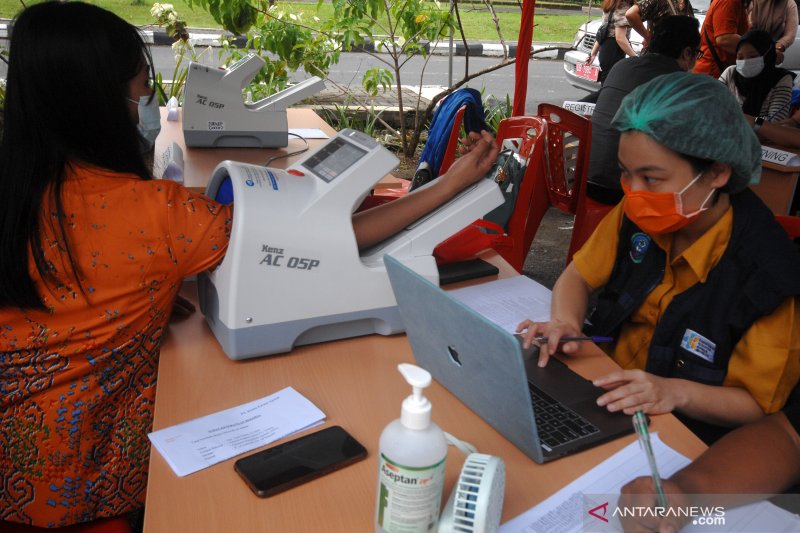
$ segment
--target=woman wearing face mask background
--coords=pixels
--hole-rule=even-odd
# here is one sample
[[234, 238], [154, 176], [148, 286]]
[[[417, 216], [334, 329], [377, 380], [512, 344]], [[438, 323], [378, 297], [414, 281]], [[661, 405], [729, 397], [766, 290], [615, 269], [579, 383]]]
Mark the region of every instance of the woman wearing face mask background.
[[756, 117], [763, 117], [762, 121], [776, 122], [789, 117], [791, 109], [791, 98], [794, 74], [787, 70], [776, 67], [776, 54], [775, 43], [768, 32], [761, 30], [751, 30], [743, 35], [736, 48], [736, 64], [725, 69], [719, 78], [729, 89], [742, 107], [743, 113]]
[[[81, 2], [45, 2], [29, 6], [15, 19], [11, 35], [3, 136], [0, 142], [0, 488], [0, 531], [6, 531], [5, 521], [48, 527], [59, 527], [132, 512], [144, 504], [159, 350], [176, 295], [184, 277], [215, 267], [223, 258], [228, 242], [233, 206], [223, 206], [172, 181], [152, 180], [140, 148], [150, 148], [155, 125], [150, 53], [137, 29], [110, 12]], [[490, 134], [474, 137], [471, 150], [428, 188], [352, 216], [357, 246], [369, 246], [396, 232], [487, 174], [498, 152]]]
[[[800, 374], [800, 256], [770, 211], [746, 185], [760, 176], [761, 146], [731, 94], [721, 83], [706, 75], [678, 73], [661, 76], [641, 86], [625, 98], [612, 123], [622, 132], [618, 152], [624, 198], [605, 218], [553, 287], [550, 322], [521, 322], [526, 344], [539, 335], [550, 338], [540, 351], [540, 366], [558, 349], [560, 337], [587, 334], [615, 337], [608, 354], [624, 369], [595, 380], [596, 385], [609, 391], [598, 398], [598, 404], [630, 415], [639, 409], [651, 415], [673, 412], [703, 439], [710, 443], [730, 429], [781, 409]], [[591, 294], [599, 292], [590, 325], [584, 323]], [[580, 355], [580, 344], [568, 341], [561, 346], [563, 353]]]

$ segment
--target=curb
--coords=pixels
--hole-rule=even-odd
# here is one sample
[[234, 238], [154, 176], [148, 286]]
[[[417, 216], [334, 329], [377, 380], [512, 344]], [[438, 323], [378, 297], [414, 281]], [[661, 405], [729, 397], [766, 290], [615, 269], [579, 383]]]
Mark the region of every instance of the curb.
[[[504, 44], [494, 43], [468, 42], [466, 46], [461, 42], [453, 42], [454, 56], [465, 56], [468, 49], [470, 57], [503, 57], [506, 52], [509, 58], [516, 58], [517, 44], [513, 43]], [[533, 43], [530, 54], [538, 59], [563, 59], [565, 52], [572, 49], [571, 43]], [[226, 38], [239, 47], [243, 47], [248, 39], [244, 37], [229, 37], [219, 33], [194, 33], [190, 32], [189, 36], [196, 46], [205, 46], [219, 47], [222, 40]], [[158, 46], [172, 46], [173, 40], [164, 31], [142, 30], [145, 42]], [[450, 48], [449, 43], [440, 42], [433, 45], [429, 43], [424, 44], [425, 51], [433, 55], [448, 55]], [[374, 42], [368, 42], [361, 46], [354, 48], [352, 52], [376, 52]]]
[[[461, 42], [453, 42], [454, 56], [465, 56], [468, 49], [470, 57], [503, 57], [507, 52], [508, 58], [516, 58], [517, 43], [500, 44], [496, 43], [468, 42], [466, 46]], [[563, 59], [566, 52], [572, 49], [571, 43], [562, 42], [546, 43], [532, 43], [531, 56], [537, 59]], [[241, 36], [233, 37], [219, 33], [205, 32], [190, 32], [189, 36], [196, 46], [220, 47], [222, 39], [227, 38], [236, 46], [241, 47], [246, 45], [247, 39]], [[174, 41], [165, 31], [153, 30], [141, 30], [146, 43], [158, 46], [171, 46]], [[432, 55], [448, 55], [450, 48], [449, 43], [438, 42], [431, 46], [430, 42], [423, 45], [426, 51]], [[355, 47], [351, 52], [376, 52], [374, 42], [367, 42], [363, 46]], [[0, 23], [0, 39], [8, 39], [8, 23]]]

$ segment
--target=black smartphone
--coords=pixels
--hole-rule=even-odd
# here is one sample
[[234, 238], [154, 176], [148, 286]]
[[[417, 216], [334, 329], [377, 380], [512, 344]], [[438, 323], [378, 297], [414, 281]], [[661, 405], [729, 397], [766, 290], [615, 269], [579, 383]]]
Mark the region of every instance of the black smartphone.
[[333, 426], [259, 452], [236, 461], [234, 467], [255, 494], [261, 497], [271, 496], [364, 459], [367, 455], [367, 450], [340, 426]]
[[438, 266], [440, 286], [461, 281], [492, 275], [498, 274], [499, 268], [481, 259], [480, 258], [450, 263]]

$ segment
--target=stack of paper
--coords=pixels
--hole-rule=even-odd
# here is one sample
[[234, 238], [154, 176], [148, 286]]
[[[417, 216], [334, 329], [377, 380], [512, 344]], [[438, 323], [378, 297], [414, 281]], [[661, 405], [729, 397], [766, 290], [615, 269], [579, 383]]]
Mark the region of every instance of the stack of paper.
[[148, 435], [152, 443], [178, 476], [184, 476], [321, 423], [326, 415], [312, 403], [290, 386], [272, 395], [232, 408], [153, 432]]
[[514, 333], [520, 322], [527, 319], [539, 322], [549, 321], [550, 313], [551, 291], [544, 286], [525, 276], [520, 275], [471, 286], [448, 292], [452, 296], [508, 331]]

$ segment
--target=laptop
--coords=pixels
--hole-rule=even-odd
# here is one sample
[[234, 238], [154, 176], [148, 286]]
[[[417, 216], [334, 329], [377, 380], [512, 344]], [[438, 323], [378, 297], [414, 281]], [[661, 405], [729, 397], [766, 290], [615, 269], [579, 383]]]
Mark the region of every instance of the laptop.
[[537, 367], [538, 349], [523, 351], [520, 336], [509, 332], [454, 298], [392, 257], [387, 255], [384, 261], [414, 355], [418, 364], [430, 372], [433, 377], [477, 414], [537, 463], [543, 463], [608, 441], [633, 431], [631, 418], [621, 413], [612, 413], [596, 405], [596, 400], [604, 391], [571, 370], [556, 358], [551, 358], [545, 368]]

